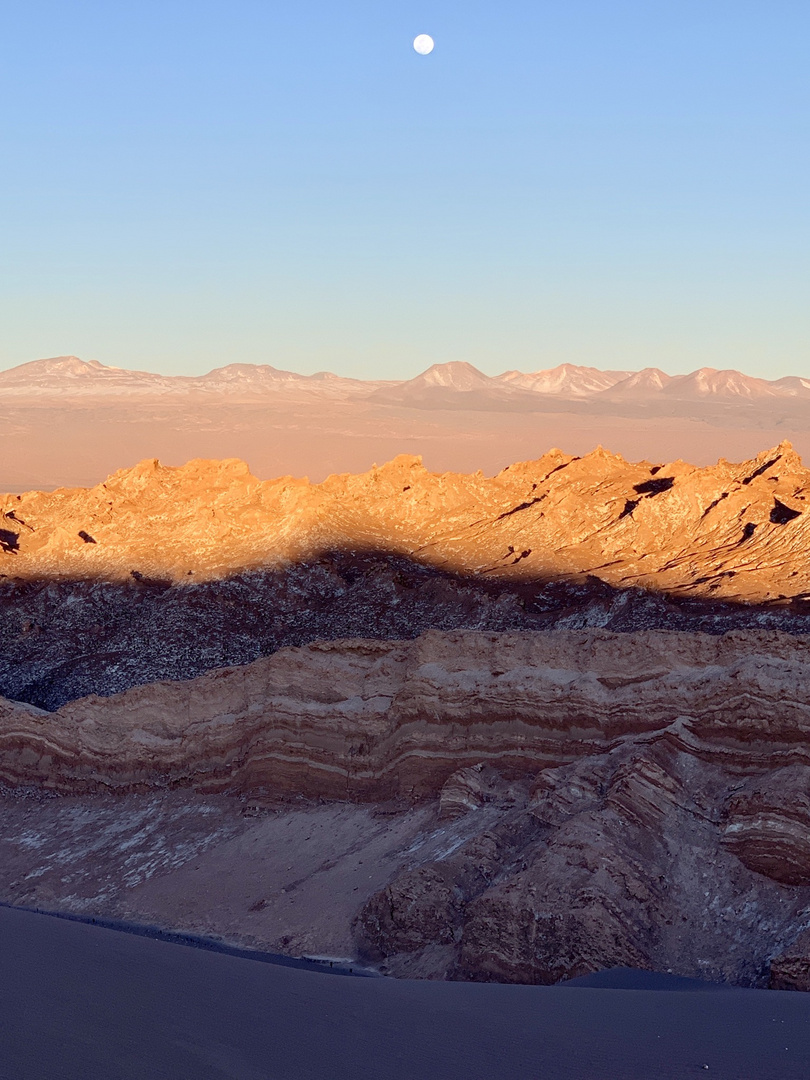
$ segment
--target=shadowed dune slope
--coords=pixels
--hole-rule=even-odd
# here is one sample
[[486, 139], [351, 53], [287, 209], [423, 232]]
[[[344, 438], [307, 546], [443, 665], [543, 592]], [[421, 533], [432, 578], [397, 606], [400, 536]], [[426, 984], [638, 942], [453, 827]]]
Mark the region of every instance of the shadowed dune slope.
[[164, 1080], [185, 1076], [201, 1080], [254, 1080], [271, 1076], [294, 1080], [400, 1080], [440, 1076], [445, 1080], [489, 1080], [498, 1075], [520, 1080], [650, 1080], [673, 1080], [705, 1074], [729, 1080], [804, 1080], [810, 1047], [810, 997], [764, 991], [720, 990], [713, 993], [595, 989], [576, 987], [509, 987], [334, 978], [127, 935], [116, 931], [0, 908], [0, 984], [2, 1049], [0, 1075], [17, 1080], [86, 1080], [87, 1076]]

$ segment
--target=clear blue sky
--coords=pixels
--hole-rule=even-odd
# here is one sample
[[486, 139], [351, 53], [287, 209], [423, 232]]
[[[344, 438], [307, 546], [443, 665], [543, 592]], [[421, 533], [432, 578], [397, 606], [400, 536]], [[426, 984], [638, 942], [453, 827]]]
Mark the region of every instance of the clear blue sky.
[[[674, 373], [706, 364], [772, 377], [810, 371], [810, 3], [806, 0], [518, 0], [512, 2], [357, 0], [139, 0], [135, 3], [29, 0], [4, 6], [0, 46], [0, 367], [66, 352], [112, 364], [168, 372], [199, 372], [233, 361], [267, 362], [305, 372], [326, 368], [360, 376], [410, 376], [433, 362], [467, 359], [491, 374], [513, 366], [528, 371], [566, 361], [609, 367], [660, 366]], [[419, 31], [433, 34], [437, 47], [430, 57], [417, 57], [410, 44]]]

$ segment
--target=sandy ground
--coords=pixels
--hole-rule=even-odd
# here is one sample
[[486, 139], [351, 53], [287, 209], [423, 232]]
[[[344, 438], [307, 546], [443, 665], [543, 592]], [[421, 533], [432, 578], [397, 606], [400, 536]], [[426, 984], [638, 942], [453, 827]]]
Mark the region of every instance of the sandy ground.
[[233, 943], [290, 954], [354, 958], [351, 921], [360, 906], [401, 868], [427, 861], [481, 829], [481, 814], [446, 825], [437, 821], [436, 806], [376, 808], [349, 804], [293, 805], [280, 809], [261, 808], [228, 798], [170, 793], [155, 796], [24, 798], [8, 795], [0, 799], [0, 901], [31, 907], [108, 916], [218, 937]]
[[430, 470], [495, 473], [512, 462], [535, 459], [554, 446], [572, 454], [584, 454], [601, 444], [631, 460], [667, 461], [682, 458], [696, 465], [713, 464], [720, 456], [739, 461], [790, 438], [800, 453], [810, 458], [810, 424], [797, 419], [755, 418], [749, 411], [728, 412], [710, 422], [679, 417], [603, 416], [575, 413], [521, 413], [418, 410], [341, 401], [321, 401], [283, 406], [250, 404], [110, 403], [102, 405], [23, 405], [0, 401], [0, 491], [9, 492], [65, 486], [92, 486], [116, 470], [153, 456], [172, 466], [194, 458], [243, 458], [261, 480], [285, 475], [308, 476], [315, 482], [334, 472], [362, 472], [401, 453], [420, 454]]
[[810, 995], [744, 990], [636, 990], [575, 987], [529, 987], [338, 978], [134, 936], [114, 930], [0, 908], [0, 1080], [437, 1080], [671, 1080], [707, 1076], [723, 1080], [806, 1080], [810, 1058]]

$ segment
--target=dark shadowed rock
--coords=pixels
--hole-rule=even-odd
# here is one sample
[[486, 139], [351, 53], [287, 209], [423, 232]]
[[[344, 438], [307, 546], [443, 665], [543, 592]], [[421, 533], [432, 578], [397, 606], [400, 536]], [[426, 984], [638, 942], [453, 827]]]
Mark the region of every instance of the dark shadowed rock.
[[806, 556], [810, 516], [802, 511], [810, 486], [807, 469], [785, 442], [747, 462], [698, 468], [680, 461], [662, 465], [631, 463], [600, 448], [580, 459], [554, 449], [535, 461], [516, 463], [494, 476], [430, 473], [416, 457], [402, 456], [367, 473], [336, 475], [319, 484], [289, 477], [259, 482], [239, 460], [192, 461], [176, 469], [148, 459], [92, 488], [0, 495], [0, 693], [50, 709], [89, 693], [112, 693], [161, 678], [189, 678], [216, 667], [246, 663], [281, 647], [344, 637], [410, 638], [430, 628], [512, 630], [595, 626], [624, 631], [651, 628], [719, 631], [745, 626], [810, 631], [810, 575]]
[[763, 777], [754, 778], [732, 795], [728, 805], [728, 819], [723, 838], [724, 842], [746, 866], [777, 881], [793, 885], [810, 884], [810, 766], [797, 765], [775, 770]]
[[[810, 762], [810, 649], [807, 639], [770, 631], [736, 631], [725, 636], [651, 631], [623, 635], [598, 629], [548, 633], [429, 632], [414, 641], [342, 640], [286, 649], [242, 667], [217, 670], [192, 681], [152, 683], [109, 697], [86, 697], [51, 713], [0, 698], [0, 781], [11, 789], [91, 796], [176, 789], [241, 796], [258, 805], [282, 805], [285, 798], [414, 805], [431, 820], [427, 834], [398, 850], [389, 871], [348, 905], [358, 951], [395, 975], [547, 983], [618, 964], [754, 986], [768, 982], [770, 958], [782, 955], [807, 924], [810, 896], [806, 843]], [[256, 883], [249, 905], [264, 895]]]
[[770, 989], [779, 990], [810, 991], [810, 929], [805, 929], [798, 935], [792, 945], [771, 960], [769, 985]]

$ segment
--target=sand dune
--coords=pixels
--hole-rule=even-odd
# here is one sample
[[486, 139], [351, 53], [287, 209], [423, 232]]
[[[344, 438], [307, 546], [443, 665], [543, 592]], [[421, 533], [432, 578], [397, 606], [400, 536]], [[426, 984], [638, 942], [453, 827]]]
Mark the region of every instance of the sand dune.
[[0, 1027], [2, 1080], [182, 1080], [413, 1080], [418, 1077], [446, 1080], [596, 1080], [672, 1080], [705, 1075], [726, 1080], [805, 1080], [810, 1049], [810, 998], [804, 995], [762, 991], [627, 990], [580, 987], [513, 987], [336, 978], [172, 944], [11, 909], [0, 909]]

